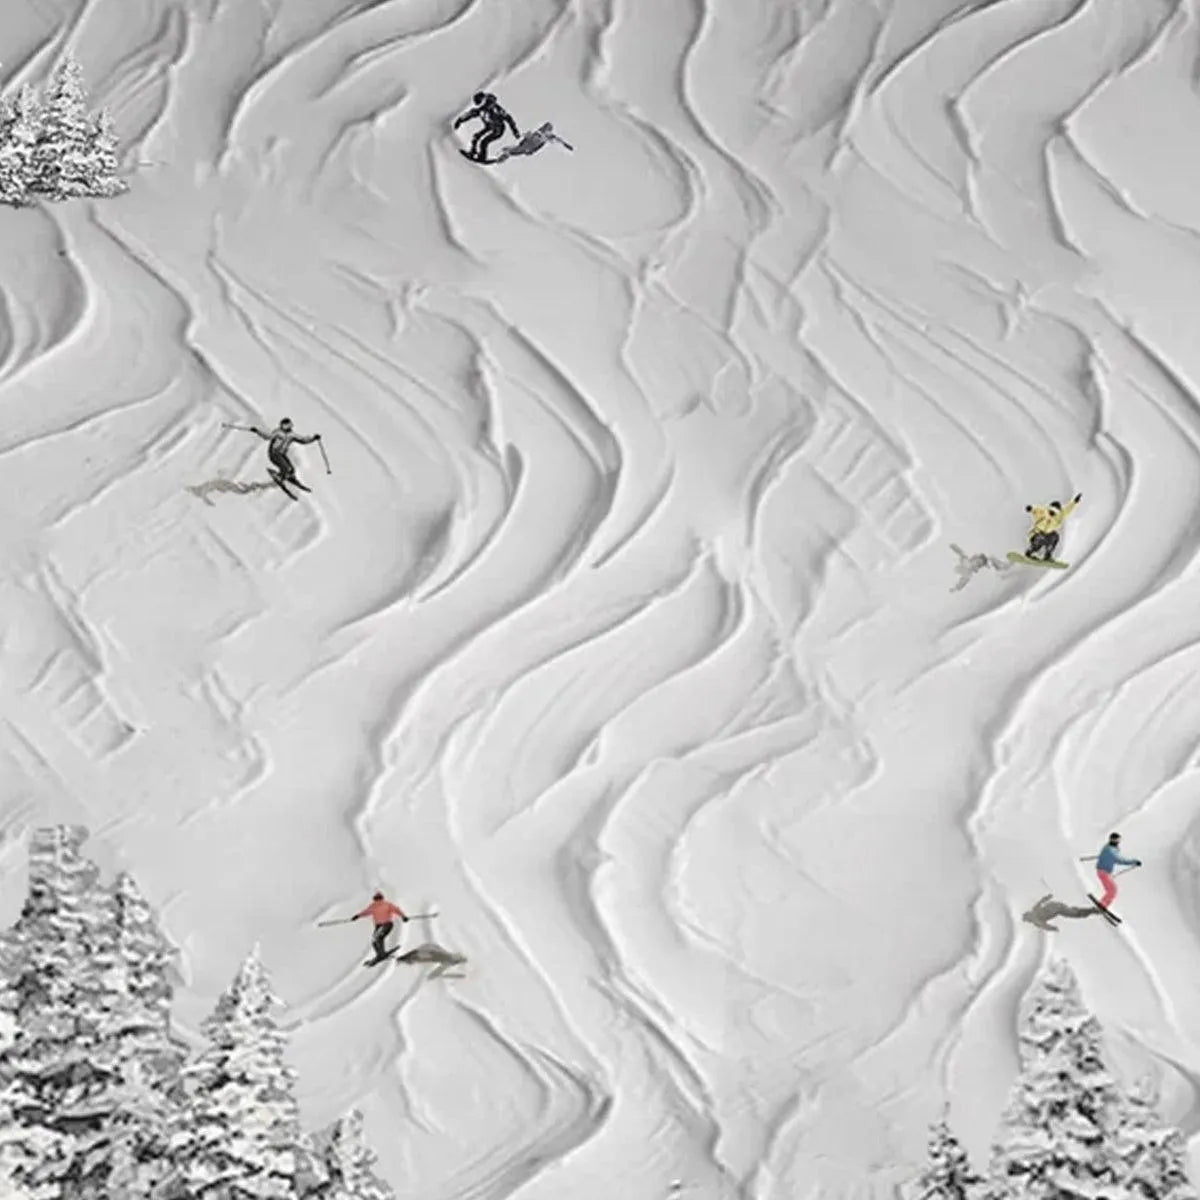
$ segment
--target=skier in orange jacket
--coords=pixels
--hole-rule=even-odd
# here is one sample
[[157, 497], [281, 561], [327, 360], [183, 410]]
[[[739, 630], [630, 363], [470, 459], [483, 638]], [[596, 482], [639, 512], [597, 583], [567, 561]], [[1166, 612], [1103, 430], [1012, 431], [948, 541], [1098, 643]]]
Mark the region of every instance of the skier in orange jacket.
[[372, 902], [351, 919], [356, 920], [370, 916], [374, 925], [372, 944], [376, 962], [382, 960], [386, 955], [386, 940], [394, 930], [394, 919], [397, 918], [406, 923], [409, 918], [399, 907], [386, 900], [382, 892], [373, 893]]

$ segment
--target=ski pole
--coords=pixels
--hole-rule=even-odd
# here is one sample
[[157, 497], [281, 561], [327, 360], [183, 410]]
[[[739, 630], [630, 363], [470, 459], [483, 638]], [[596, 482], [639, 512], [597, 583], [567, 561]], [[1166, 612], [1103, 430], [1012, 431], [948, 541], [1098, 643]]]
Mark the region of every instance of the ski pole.
[[1097, 860], [1099, 856], [1088, 856], [1086, 857], [1081, 857], [1078, 861], [1084, 862], [1095, 861]]
[[321, 451], [326, 467], [327, 475], [331, 475], [331, 470], [327, 454], [324, 447], [323, 440], [318, 439], [318, 445]]
[[222, 428], [248, 432], [255, 432], [251, 427], [239, 425], [231, 423], [223, 422], [221, 426]]
[[409, 917], [409, 920], [430, 919], [437, 917], [439, 915], [437, 910], [425, 913], [413, 914]]
[[355, 918], [344, 918], [340, 919], [334, 919], [315, 922], [318, 927], [325, 927], [343, 924], [352, 922]]

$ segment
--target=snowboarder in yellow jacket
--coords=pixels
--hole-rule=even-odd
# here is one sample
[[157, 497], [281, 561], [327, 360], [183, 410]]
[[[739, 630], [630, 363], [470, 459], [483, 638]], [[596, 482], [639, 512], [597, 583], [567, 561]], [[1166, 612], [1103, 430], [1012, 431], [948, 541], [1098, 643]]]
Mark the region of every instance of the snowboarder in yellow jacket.
[[1078, 493], [1065, 505], [1055, 499], [1048, 507], [1027, 505], [1024, 510], [1031, 515], [1032, 520], [1026, 554], [1028, 558], [1036, 558], [1041, 550], [1043, 561], [1051, 562], [1060, 540], [1059, 530], [1065, 520], [1075, 509], [1082, 499], [1082, 494]]

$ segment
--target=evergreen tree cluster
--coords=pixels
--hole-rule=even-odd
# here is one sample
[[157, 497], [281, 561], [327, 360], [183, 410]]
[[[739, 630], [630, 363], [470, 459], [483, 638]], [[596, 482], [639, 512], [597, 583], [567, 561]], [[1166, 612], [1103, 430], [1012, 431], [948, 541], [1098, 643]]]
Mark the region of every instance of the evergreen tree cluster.
[[293, 1073], [285, 1063], [286, 1038], [275, 1015], [280, 1005], [256, 950], [251, 953], [203, 1026], [207, 1046], [192, 1055], [171, 1028], [173, 953], [147, 901], [126, 873], [107, 886], [81, 851], [88, 833], [80, 827], [60, 826], [36, 831], [31, 842], [28, 896], [16, 924], [0, 935], [0, 1200], [383, 1200], [394, 1200], [391, 1190], [375, 1176], [359, 1113], [354, 1112], [310, 1136], [300, 1130]]
[[1067, 963], [1052, 963], [1032, 989], [1019, 1037], [1021, 1067], [985, 1173], [977, 1174], [945, 1117], [931, 1127], [926, 1166], [909, 1192], [910, 1200], [1200, 1200], [1186, 1175], [1186, 1148], [1179, 1132], [1165, 1126], [1156, 1109], [1158, 1098], [1149, 1081], [1143, 1081], [1126, 1096], [1104, 1066], [1100, 1024], [1083, 1006], [1076, 980]]
[[40, 196], [55, 201], [86, 197], [112, 197], [128, 190], [119, 173], [119, 144], [110, 114], [105, 110], [89, 111], [81, 67], [70, 55], [55, 70], [43, 94], [27, 84], [13, 97], [0, 97], [0, 202], [14, 206], [24, 206]]

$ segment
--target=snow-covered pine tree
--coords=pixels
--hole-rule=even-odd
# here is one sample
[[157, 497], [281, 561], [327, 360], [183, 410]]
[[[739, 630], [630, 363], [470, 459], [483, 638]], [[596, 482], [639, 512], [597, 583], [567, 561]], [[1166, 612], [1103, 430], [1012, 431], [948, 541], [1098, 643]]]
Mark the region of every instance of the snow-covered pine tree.
[[96, 1002], [98, 1044], [92, 1056], [98, 1077], [86, 1100], [87, 1111], [100, 1122], [99, 1134], [82, 1172], [88, 1188], [100, 1196], [120, 1195], [128, 1200], [151, 1196], [167, 1173], [166, 1150], [172, 1126], [171, 1118], [181, 1099], [180, 1071], [187, 1051], [171, 1030], [169, 1008], [172, 990], [168, 975], [173, 955], [150, 907], [130, 876], [123, 873], [105, 893], [109, 913], [108, 937], [92, 958], [105, 987]]
[[1120, 1097], [1103, 1061], [1099, 1023], [1082, 1006], [1074, 976], [1065, 964], [1054, 964], [1036, 983], [1021, 1032], [1022, 1066], [994, 1148], [984, 1195], [989, 1200], [1095, 1200], [1101, 1194], [1109, 1200], [1123, 1200], [1130, 1194], [1120, 1186], [1120, 1164], [1114, 1150], [1114, 1128], [1120, 1116]]
[[40, 99], [32, 86], [26, 85], [21, 88], [15, 101], [5, 98], [0, 105], [0, 203], [17, 206], [29, 203], [34, 167], [34, 157], [41, 130], [43, 117]]
[[362, 1113], [356, 1108], [338, 1120], [318, 1137], [317, 1141], [325, 1170], [324, 1185], [311, 1193], [315, 1200], [396, 1200], [392, 1189], [375, 1174], [374, 1166], [378, 1158], [367, 1145]]
[[158, 1178], [184, 1050], [171, 1034], [169, 1016], [170, 986], [165, 974], [170, 953], [147, 904], [127, 875], [110, 889], [100, 887], [98, 870], [80, 852], [87, 831], [77, 826], [37, 831], [31, 844], [29, 894], [19, 921], [0, 941], [0, 964], [9, 983], [0, 1000], [13, 1022], [13, 1038], [0, 1048], [0, 1117], [7, 1115], [25, 1139], [39, 1138], [40, 1151], [21, 1156], [21, 1139], [16, 1139], [8, 1152], [20, 1183], [53, 1182], [56, 1200], [119, 1195], [129, 1200], [147, 1196]]
[[949, 1125], [948, 1114], [944, 1112], [940, 1120], [930, 1126], [926, 1163], [913, 1188], [911, 1200], [972, 1200], [983, 1180], [972, 1168], [965, 1150]]
[[115, 880], [110, 890], [114, 912], [115, 950], [124, 973], [124, 984], [147, 1012], [155, 1014], [165, 1029], [170, 1027], [173, 994], [172, 975], [176, 968], [178, 953], [163, 933], [156, 914], [131, 875], [123, 871]]
[[203, 1027], [210, 1044], [184, 1071], [186, 1104], [174, 1126], [168, 1150], [174, 1179], [188, 1200], [289, 1200], [295, 1196], [298, 1169], [296, 1149], [300, 1141], [298, 1110], [294, 1094], [294, 1073], [284, 1062], [286, 1039], [274, 1014], [278, 1004], [256, 947]]
[[1116, 1152], [1121, 1160], [1123, 1181], [1129, 1195], [1140, 1200], [1198, 1200], [1198, 1196], [1189, 1179], [1186, 1166], [1186, 1147], [1180, 1132], [1165, 1125], [1158, 1112], [1158, 1092], [1151, 1078], [1140, 1080], [1128, 1095], [1122, 1119], [1116, 1133]]
[[62, 1192], [58, 1183], [51, 1183], [20, 1185], [18, 1176], [28, 1175], [31, 1167], [43, 1161], [43, 1156], [52, 1157], [56, 1149], [56, 1139], [49, 1133], [28, 1130], [10, 1122], [0, 1127], [0, 1200], [60, 1200]]
[[0, 1126], [6, 1130], [6, 1156], [17, 1183], [33, 1192], [45, 1184], [65, 1189], [80, 1175], [82, 1158], [95, 1143], [99, 1122], [73, 1113], [75, 1104], [97, 1083], [91, 1055], [98, 1045], [95, 1002], [101, 987], [90, 955], [102, 944], [103, 911], [96, 867], [79, 852], [88, 832], [80, 827], [61, 826], [35, 831], [29, 848], [29, 892], [18, 921], [0, 940], [0, 1007], [13, 1022], [12, 1038], [0, 1051]]
[[16, 121], [16, 104], [12, 96], [0, 96], [0, 202], [18, 206], [23, 202], [27, 188], [27, 179], [24, 172], [15, 172], [11, 169], [14, 165], [11, 141], [11, 134]]
[[1062, 960], [1052, 960], [1042, 970], [1022, 1005], [1018, 1035], [1018, 1051], [1022, 1067], [1043, 1059], [1088, 1017], [1080, 998], [1077, 981], [1068, 964]]
[[57, 1189], [45, 1187], [32, 1191], [25, 1189], [17, 1183], [12, 1169], [8, 1164], [4, 1153], [5, 1149], [4, 1132], [0, 1131], [0, 1200], [56, 1200]]
[[321, 1200], [328, 1195], [331, 1177], [324, 1159], [324, 1136], [304, 1133], [298, 1139], [296, 1151], [296, 1200]]
[[90, 149], [90, 187], [89, 196], [103, 198], [116, 196], [128, 191], [128, 186], [120, 173], [120, 153], [119, 140], [112, 117], [107, 109], [101, 109], [89, 119]]
[[33, 158], [32, 189], [54, 201], [92, 195], [94, 186], [94, 136], [93, 121], [88, 109], [82, 69], [73, 56], [67, 55], [53, 73], [44, 94], [43, 121]]

